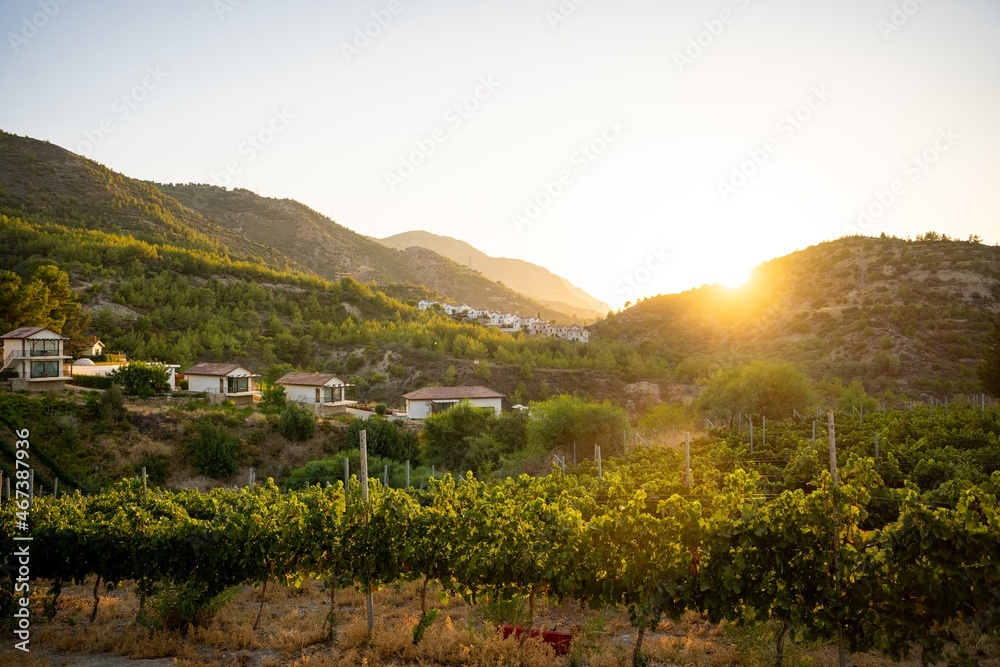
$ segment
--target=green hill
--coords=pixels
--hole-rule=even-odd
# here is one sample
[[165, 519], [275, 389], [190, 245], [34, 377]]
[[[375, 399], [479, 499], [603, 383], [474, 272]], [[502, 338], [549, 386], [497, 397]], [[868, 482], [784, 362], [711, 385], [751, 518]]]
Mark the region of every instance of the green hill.
[[[630, 377], [660, 375], [666, 370], [655, 360], [642, 361], [628, 347], [612, 344], [583, 345], [544, 337], [515, 336], [473, 323], [455, 321], [435, 312], [418, 312], [412, 301], [428, 293], [425, 288], [399, 283], [363, 284], [349, 277], [331, 281], [277, 250], [250, 239], [155, 188], [113, 172], [51, 144], [0, 133], [0, 279], [0, 319], [19, 326], [17, 311], [18, 290], [38, 287], [38, 267], [52, 264], [69, 276], [69, 284], [92, 319], [80, 331], [98, 336], [113, 350], [138, 358], [188, 365], [198, 361], [237, 361], [261, 372], [294, 368], [338, 373], [362, 386], [362, 398], [399, 404], [399, 395], [422, 385], [440, 383], [454, 364], [459, 382], [487, 381], [473, 375], [478, 360], [494, 366], [488, 384], [511, 395], [523, 381], [525, 400], [565, 390], [630, 401], [625, 387]], [[385, 256], [416, 254], [438, 257], [424, 248], [401, 254], [350, 232], [342, 235]], [[459, 266], [451, 275], [472, 276], [479, 286], [494, 284]], [[539, 371], [527, 379], [518, 371], [525, 364]], [[252, 205], [276, 205], [274, 200], [254, 199]], [[453, 262], [437, 257], [449, 272]], [[497, 294], [514, 294], [497, 285]], [[530, 303], [513, 300], [513, 308]]]
[[891, 238], [848, 237], [814, 246], [765, 263], [756, 269], [747, 285], [737, 289], [709, 285], [683, 293], [649, 298], [591, 328], [597, 337], [634, 346], [643, 356], [662, 356], [675, 364], [675, 375], [684, 381], [702, 377], [716, 366], [757, 358], [791, 361], [817, 379], [824, 376], [863, 380], [870, 392], [895, 387], [921, 395], [979, 391], [974, 369], [981, 355], [991, 316], [1000, 310], [1000, 248], [975, 241], [955, 241], [930, 232], [914, 241]]
[[499, 282], [556, 310], [590, 320], [601, 319], [610, 309], [608, 305], [594, 298], [565, 279], [542, 267], [520, 259], [498, 258], [487, 255], [464, 241], [423, 231], [409, 231], [378, 240], [383, 244], [394, 249], [426, 248], [455, 262], [466, 265], [478, 271], [491, 280]]
[[543, 318], [569, 321], [575, 310], [563, 310], [529, 298], [507, 286], [497, 284], [494, 280], [424, 248], [393, 249], [340, 225], [308, 207], [293, 200], [262, 197], [244, 189], [230, 190], [211, 185], [188, 184], [184, 185], [155, 185], [164, 193], [242, 236], [276, 249], [318, 275], [335, 280], [346, 276], [362, 282], [375, 281], [381, 285], [402, 284], [425, 286], [432, 294], [481, 308], [534, 315], [540, 313]]

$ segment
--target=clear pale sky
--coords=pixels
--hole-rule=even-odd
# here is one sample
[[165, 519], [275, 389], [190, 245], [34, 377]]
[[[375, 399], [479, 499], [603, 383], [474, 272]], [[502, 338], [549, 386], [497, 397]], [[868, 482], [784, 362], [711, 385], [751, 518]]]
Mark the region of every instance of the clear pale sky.
[[[362, 234], [381, 237], [416, 228], [461, 238], [492, 255], [518, 257], [544, 265], [615, 306], [640, 296], [679, 291], [708, 282], [734, 282], [759, 262], [855, 230], [910, 236], [932, 229], [963, 238], [979, 233], [990, 244], [1000, 241], [1000, 6], [996, 0], [844, 0], [823, 3], [786, 0], [650, 1], [550, 0], [480, 3], [439, 0], [332, 2], [241, 0], [174, 0], [167, 2], [4, 0], [0, 7], [1, 129], [51, 141], [133, 177], [164, 182], [216, 182], [301, 201]], [[879, 214], [858, 223], [860, 207]]]

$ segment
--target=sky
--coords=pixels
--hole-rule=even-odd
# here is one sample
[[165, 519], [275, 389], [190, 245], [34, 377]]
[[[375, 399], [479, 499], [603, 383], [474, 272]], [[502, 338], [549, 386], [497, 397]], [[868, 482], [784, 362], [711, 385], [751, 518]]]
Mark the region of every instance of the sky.
[[638, 0], [512, 0], [491, 3], [447, 0], [367, 0], [352, 2], [233, 0], [173, 0], [169, 3], [99, 0], [4, 0], [0, 5], [0, 129], [61, 145], [132, 177], [166, 183], [212, 183], [300, 201], [355, 231], [377, 238], [417, 228], [467, 241], [490, 255], [521, 258], [548, 267], [612, 306], [716, 282], [738, 284], [760, 262], [845, 234], [914, 236], [931, 229], [964, 239], [975, 233], [992, 245], [1000, 240], [1000, 4], [992, 0], [845, 0], [818, 3], [787, 0], [642, 1]]

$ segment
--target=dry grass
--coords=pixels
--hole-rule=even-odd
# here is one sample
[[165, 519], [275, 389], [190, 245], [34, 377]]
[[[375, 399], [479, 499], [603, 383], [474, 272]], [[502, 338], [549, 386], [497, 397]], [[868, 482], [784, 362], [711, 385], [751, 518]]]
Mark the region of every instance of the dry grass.
[[[260, 601], [260, 590], [243, 587], [206, 627], [190, 629], [186, 637], [178, 632], [153, 632], [135, 622], [139, 606], [130, 585], [102, 594], [96, 622], [90, 625], [91, 584], [64, 588], [55, 620], [44, 623], [37, 614], [30, 655], [6, 649], [0, 655], [0, 665], [75, 665], [124, 667], [141, 658], [182, 667], [232, 666], [237, 667], [342, 667], [362, 665], [369, 667], [432, 667], [463, 665], [478, 667], [540, 667], [548, 665], [588, 665], [592, 667], [629, 667], [635, 635], [624, 614], [614, 611], [588, 611], [572, 601], [559, 606], [541, 599], [537, 604], [536, 626], [573, 632], [575, 642], [568, 657], [556, 658], [551, 648], [538, 640], [501, 639], [491, 624], [483, 622], [481, 610], [459, 599], [450, 600], [417, 647], [410, 640], [419, 615], [420, 595], [417, 582], [375, 592], [376, 624], [373, 636], [368, 636], [363, 596], [354, 590], [338, 591], [335, 599], [337, 620], [334, 641], [328, 641], [326, 623], [330, 600], [317, 581], [298, 588], [269, 587], [259, 630], [253, 629]], [[741, 641], [738, 630], [713, 625], [697, 614], [687, 614], [680, 622], [663, 622], [654, 632], [647, 633], [643, 647], [649, 665], [695, 667], [768, 666], [771, 659], [761, 641]], [[1000, 667], [1000, 644], [960, 627], [961, 644], [985, 667]], [[788, 654], [788, 667], [836, 667], [837, 657], [834, 647], [793, 647]], [[873, 654], [851, 656], [857, 667], [919, 664], [919, 653], [901, 664]], [[427, 599], [435, 600], [439, 589], [432, 583]]]

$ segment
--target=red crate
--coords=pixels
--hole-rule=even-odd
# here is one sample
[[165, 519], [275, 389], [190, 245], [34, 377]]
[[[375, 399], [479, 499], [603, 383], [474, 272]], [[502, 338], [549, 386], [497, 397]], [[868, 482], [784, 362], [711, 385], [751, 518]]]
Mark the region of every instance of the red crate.
[[[541, 637], [542, 641], [552, 646], [557, 656], [565, 655], [568, 651], [572, 638], [570, 633], [554, 631], [547, 631], [536, 628], [532, 628], [527, 635], [531, 638]], [[526, 630], [526, 628], [520, 626], [502, 625], [497, 628], [505, 639], [511, 636], [520, 639]]]

